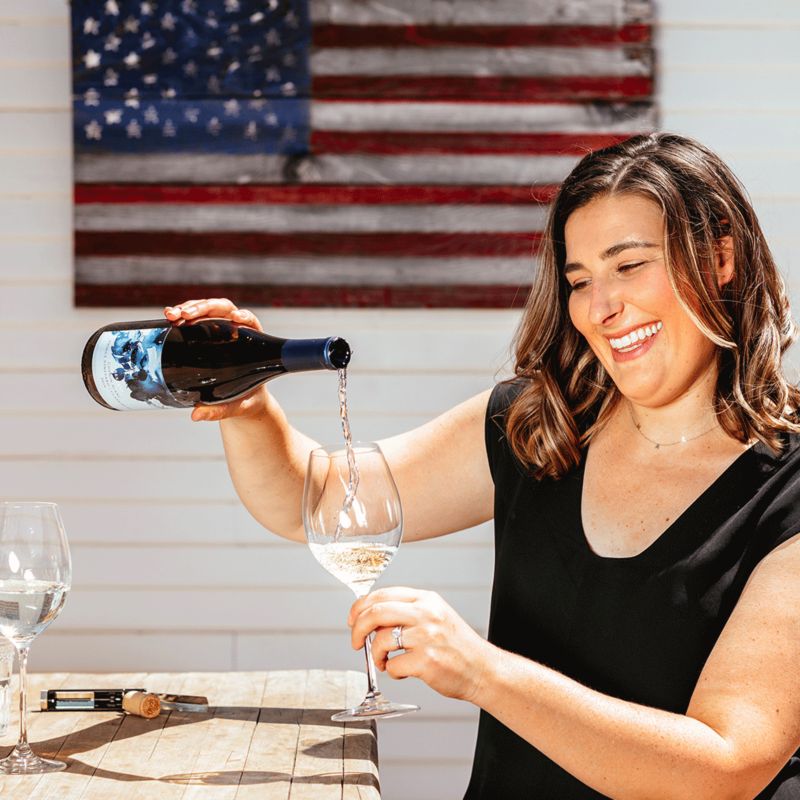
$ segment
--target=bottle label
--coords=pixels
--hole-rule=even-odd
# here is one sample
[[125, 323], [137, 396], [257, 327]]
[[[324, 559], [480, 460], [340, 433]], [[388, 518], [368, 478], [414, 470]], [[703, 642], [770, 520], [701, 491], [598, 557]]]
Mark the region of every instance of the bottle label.
[[107, 331], [101, 334], [95, 346], [92, 358], [92, 371], [95, 384], [100, 395], [109, 406], [119, 410], [159, 409], [169, 407], [183, 407], [168, 389], [163, 377], [161, 363], [163, 344], [170, 330], [169, 326], [160, 328]]

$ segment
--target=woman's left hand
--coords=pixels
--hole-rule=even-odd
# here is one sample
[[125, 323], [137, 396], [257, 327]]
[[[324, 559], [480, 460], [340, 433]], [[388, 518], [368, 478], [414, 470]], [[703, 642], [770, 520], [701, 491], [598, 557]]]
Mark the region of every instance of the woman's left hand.
[[[366, 637], [374, 631], [372, 651], [377, 668], [395, 678], [418, 677], [442, 695], [474, 702], [494, 647], [481, 637], [435, 592], [402, 587], [391, 587], [377, 590], [354, 602], [348, 618], [354, 649], [363, 648]], [[390, 658], [390, 653], [397, 650], [392, 629], [402, 625], [401, 635], [403, 650]]]

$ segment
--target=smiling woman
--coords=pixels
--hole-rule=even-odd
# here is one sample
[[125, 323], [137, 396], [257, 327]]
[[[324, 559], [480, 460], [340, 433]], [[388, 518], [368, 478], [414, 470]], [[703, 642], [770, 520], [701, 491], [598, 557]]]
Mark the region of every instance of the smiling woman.
[[[671, 134], [638, 137], [586, 156], [564, 182], [551, 208], [539, 267], [516, 340], [516, 375], [415, 430], [380, 442], [403, 502], [404, 539], [414, 541], [459, 531], [494, 517], [495, 569], [488, 639], [483, 639], [436, 593], [409, 587], [384, 587], [356, 601], [349, 614], [353, 648], [370, 644], [376, 665], [394, 678], [417, 677], [442, 694], [472, 703], [482, 709], [468, 800], [594, 800], [611, 797], [627, 800], [800, 800], [800, 641], [800, 394], [781, 371], [781, 356], [794, 337], [783, 285], [751, 207], [736, 180], [719, 158], [696, 142]], [[220, 420], [228, 464], [241, 499], [266, 528], [289, 538], [302, 538], [300, 503], [308, 451], [316, 444], [291, 427], [275, 400], [263, 388], [242, 402], [194, 408], [193, 419]], [[171, 321], [220, 315], [257, 327], [256, 318], [224, 298], [185, 302], [165, 310]]]
[[[779, 432], [800, 431], [792, 412], [800, 402], [800, 394], [782, 375], [780, 357], [796, 336], [784, 287], [754, 211], [736, 177], [718, 156], [700, 144], [674, 134], [637, 137], [586, 156], [566, 179], [554, 203], [543, 242], [539, 268], [517, 336], [516, 373], [530, 381], [516, 397], [509, 412], [509, 437], [516, 455], [540, 474], [558, 477], [580, 462], [582, 450], [613, 415], [622, 395], [653, 409], [684, 384], [667, 360], [689, 370], [693, 353], [716, 388], [704, 420], [675, 413], [692, 430], [715, 418], [727, 434], [744, 443], [754, 438], [777, 448]], [[645, 325], [662, 324], [647, 349], [620, 345], [620, 340]], [[636, 371], [636, 380], [651, 379], [640, 395], [628, 395], [616, 381]], [[656, 362], [663, 366], [666, 383], [657, 389]], [[657, 315], [668, 312], [673, 320], [669, 326]], [[647, 362], [637, 360], [653, 347]], [[624, 366], [637, 361], [635, 371]], [[625, 291], [635, 292], [628, 303]]]

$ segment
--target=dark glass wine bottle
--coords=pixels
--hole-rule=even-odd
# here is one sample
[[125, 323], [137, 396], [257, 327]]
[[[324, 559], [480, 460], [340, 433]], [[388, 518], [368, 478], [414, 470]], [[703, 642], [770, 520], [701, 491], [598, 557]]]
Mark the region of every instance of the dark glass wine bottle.
[[136, 410], [148, 408], [191, 407], [198, 403], [211, 404], [226, 402], [241, 397], [265, 382], [288, 372], [344, 368], [349, 363], [351, 352], [346, 340], [336, 337], [321, 339], [285, 339], [269, 335], [225, 319], [208, 318], [173, 326], [165, 319], [114, 323], [99, 329], [88, 339], [82, 355], [82, 376], [88, 392], [101, 405], [114, 410]]

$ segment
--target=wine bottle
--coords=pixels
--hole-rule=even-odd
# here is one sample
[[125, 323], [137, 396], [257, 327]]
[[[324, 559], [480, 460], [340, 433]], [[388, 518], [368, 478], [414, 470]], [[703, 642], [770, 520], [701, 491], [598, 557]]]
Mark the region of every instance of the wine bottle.
[[82, 358], [82, 376], [88, 392], [99, 404], [114, 410], [136, 410], [149, 408], [192, 407], [197, 403], [210, 404], [223, 403], [243, 396], [265, 382], [288, 372], [346, 368], [352, 353], [346, 340], [336, 337], [321, 339], [282, 339], [221, 318], [207, 318], [180, 324], [170, 324], [166, 319], [114, 323], [99, 329], [87, 341]]

